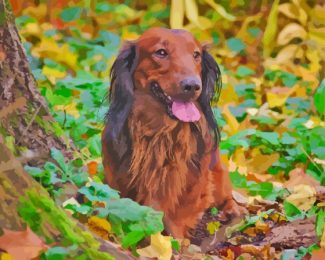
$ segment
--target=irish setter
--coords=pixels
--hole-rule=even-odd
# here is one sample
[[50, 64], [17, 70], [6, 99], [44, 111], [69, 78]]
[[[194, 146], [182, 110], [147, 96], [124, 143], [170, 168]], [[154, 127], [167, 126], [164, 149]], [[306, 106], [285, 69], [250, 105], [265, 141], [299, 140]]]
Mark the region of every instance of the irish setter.
[[239, 215], [242, 210], [233, 200], [231, 186], [227, 171], [222, 167], [218, 146], [220, 135], [210, 104], [215, 92], [219, 92], [221, 87], [221, 77], [219, 67], [213, 58], [201, 44], [187, 31], [158, 28], [154, 28], [145, 32], [137, 41], [128, 43], [123, 47], [113, 65], [111, 73], [110, 107], [108, 113], [106, 126], [102, 135], [103, 161], [107, 184], [120, 191], [122, 197], [128, 197], [142, 204], [164, 212], [164, 223], [167, 232], [177, 238], [188, 237], [188, 231], [193, 228], [206, 209], [212, 206], [221, 207], [224, 215]]

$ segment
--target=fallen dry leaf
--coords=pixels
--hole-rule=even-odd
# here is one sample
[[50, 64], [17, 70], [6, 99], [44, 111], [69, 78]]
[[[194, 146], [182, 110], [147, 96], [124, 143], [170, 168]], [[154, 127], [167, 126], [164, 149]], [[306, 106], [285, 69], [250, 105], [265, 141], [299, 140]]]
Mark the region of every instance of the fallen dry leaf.
[[227, 128], [228, 126], [229, 132], [232, 136], [233, 135], [237, 133], [239, 128], [239, 124], [236, 118], [230, 111], [228, 106], [225, 106], [223, 112], [224, 117], [227, 123]]
[[316, 189], [308, 185], [302, 184], [301, 184], [294, 187], [291, 194], [285, 200], [291, 203], [301, 210], [305, 210], [306, 211], [310, 209], [312, 207], [316, 200]]
[[88, 171], [89, 174], [94, 175], [97, 173], [98, 163], [95, 161], [91, 161], [87, 163]]
[[258, 259], [274, 259], [274, 256], [275, 252], [274, 248], [269, 245], [261, 246], [250, 245], [246, 244], [248, 245], [242, 245], [241, 248], [241, 252], [243, 253], [247, 253], [254, 256]]
[[325, 258], [325, 249], [323, 248], [321, 248], [321, 249], [313, 251], [312, 254], [311, 259], [309, 260], [324, 260]]
[[93, 216], [88, 219], [88, 224], [87, 224], [90, 230], [98, 235], [102, 238], [107, 240], [109, 238], [109, 234], [111, 231], [111, 225], [106, 219], [100, 218], [96, 216]]
[[172, 251], [171, 242], [172, 237], [168, 236], [164, 236], [160, 234], [162, 233], [156, 233], [158, 234], [151, 235], [151, 244], [147, 247], [140, 249], [137, 250], [137, 252], [140, 256], [151, 257], [155, 257], [159, 259], [157, 260], [170, 260], [172, 255]]
[[305, 173], [303, 169], [297, 168], [289, 172], [289, 180], [284, 183], [284, 186], [289, 189], [293, 189], [296, 186], [300, 184], [305, 184], [315, 188], [319, 186], [319, 183], [313, 178]]
[[6, 252], [14, 259], [25, 260], [29, 260], [35, 258], [40, 255], [42, 251], [47, 251], [48, 247], [29, 227], [24, 231], [14, 231], [3, 229], [4, 233], [0, 238], [0, 249]]
[[290, 95], [292, 95], [295, 91], [297, 87], [290, 88], [286, 87], [274, 87], [268, 92], [267, 93], [267, 100], [270, 108], [279, 107], [283, 105], [286, 101]]

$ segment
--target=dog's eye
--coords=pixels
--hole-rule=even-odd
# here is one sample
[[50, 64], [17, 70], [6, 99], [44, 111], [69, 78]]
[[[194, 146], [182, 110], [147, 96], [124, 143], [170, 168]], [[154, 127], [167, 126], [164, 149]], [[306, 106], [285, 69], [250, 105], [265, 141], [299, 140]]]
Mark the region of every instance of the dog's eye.
[[166, 50], [164, 49], [160, 49], [156, 51], [155, 54], [159, 57], [163, 58], [167, 56], [168, 54]]
[[193, 57], [196, 59], [197, 59], [201, 56], [200, 52], [196, 51], [193, 53]]

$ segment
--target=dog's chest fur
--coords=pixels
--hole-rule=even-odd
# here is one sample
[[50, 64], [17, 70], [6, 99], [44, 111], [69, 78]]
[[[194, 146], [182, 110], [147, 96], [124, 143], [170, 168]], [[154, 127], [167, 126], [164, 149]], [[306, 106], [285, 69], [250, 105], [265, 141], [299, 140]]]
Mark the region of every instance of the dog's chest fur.
[[206, 171], [208, 169], [201, 169], [208, 164], [201, 165], [202, 159], [211, 148], [211, 139], [205, 118], [202, 116], [198, 122], [194, 123], [185, 123], [170, 118], [164, 110], [163, 106], [149, 96], [145, 95], [140, 95], [135, 98], [134, 105], [129, 117], [128, 126], [132, 143], [132, 157], [129, 172], [131, 176], [130, 185], [137, 190], [137, 201], [147, 204], [146, 202], [159, 198], [173, 198], [176, 206], [179, 198], [182, 192], [192, 186], [200, 176], [202, 171]]

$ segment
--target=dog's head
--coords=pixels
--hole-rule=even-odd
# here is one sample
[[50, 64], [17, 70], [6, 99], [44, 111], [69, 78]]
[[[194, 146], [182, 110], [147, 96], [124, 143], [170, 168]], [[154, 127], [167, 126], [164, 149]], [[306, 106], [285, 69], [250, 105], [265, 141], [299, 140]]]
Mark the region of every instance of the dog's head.
[[200, 119], [200, 113], [196, 106], [199, 104], [208, 122], [209, 126], [217, 136], [217, 125], [210, 106], [210, 102], [217, 91], [218, 95], [221, 87], [221, 77], [219, 67], [213, 58], [201, 44], [188, 32], [184, 30], [174, 30], [162, 28], [154, 28], [147, 31], [136, 41], [125, 44], [113, 65], [111, 75], [110, 107], [108, 115], [110, 120], [112, 137], [117, 137], [123, 126], [131, 109], [133, 100], [133, 96], [135, 89], [150, 93], [159, 101], [166, 105], [166, 113], [176, 120], [187, 122], [194, 122]]

